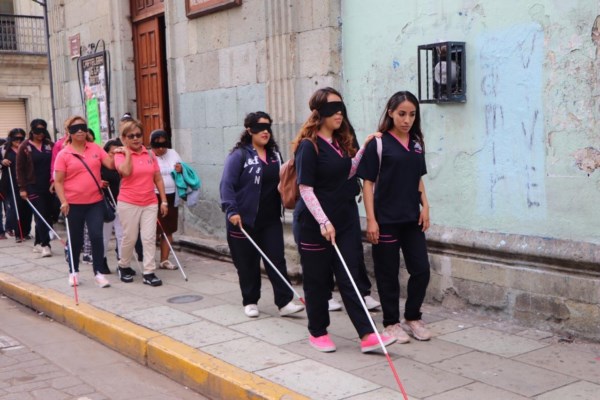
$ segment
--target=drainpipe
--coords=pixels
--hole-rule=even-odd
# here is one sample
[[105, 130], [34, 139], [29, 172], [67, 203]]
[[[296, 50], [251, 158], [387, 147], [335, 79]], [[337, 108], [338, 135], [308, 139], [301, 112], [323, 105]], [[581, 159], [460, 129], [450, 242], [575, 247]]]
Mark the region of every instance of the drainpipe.
[[55, 111], [54, 92], [53, 73], [51, 57], [50, 46], [50, 36], [48, 16], [48, 11], [47, 0], [43, 1], [37, 0], [31, 0], [43, 7], [44, 15], [44, 19], [46, 35], [47, 49], [47, 54], [49, 74], [50, 91], [51, 101], [52, 114], [53, 134], [54, 141], [58, 140], [57, 139], [57, 127]]

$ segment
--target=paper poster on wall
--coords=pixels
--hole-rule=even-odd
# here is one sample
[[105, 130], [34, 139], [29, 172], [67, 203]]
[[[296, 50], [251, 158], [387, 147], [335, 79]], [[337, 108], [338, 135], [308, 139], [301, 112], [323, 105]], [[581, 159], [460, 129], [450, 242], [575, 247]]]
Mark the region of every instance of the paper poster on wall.
[[[81, 57], [81, 65], [83, 81], [83, 92], [85, 98], [86, 112], [88, 119], [88, 124], [95, 134], [95, 139], [97, 143], [102, 143], [107, 141], [110, 137], [110, 127], [109, 97], [107, 89], [106, 52], [103, 51]], [[91, 116], [96, 117], [97, 125], [91, 123]]]
[[94, 135], [94, 140], [96, 144], [102, 145], [103, 140], [101, 136], [97, 132], [101, 131], [100, 115], [99, 110], [99, 103], [97, 99], [93, 98], [86, 100], [86, 116], [88, 123], [88, 127], [93, 131]]

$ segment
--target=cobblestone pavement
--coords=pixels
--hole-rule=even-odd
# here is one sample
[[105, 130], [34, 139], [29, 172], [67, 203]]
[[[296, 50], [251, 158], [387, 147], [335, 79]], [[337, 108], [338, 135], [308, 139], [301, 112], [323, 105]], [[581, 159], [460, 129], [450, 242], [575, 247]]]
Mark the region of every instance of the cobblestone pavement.
[[0, 297], [0, 400], [64, 400], [68, 399], [85, 400], [160, 400], [175, 399], [200, 400], [205, 398], [111, 350], [80, 334], [12, 301], [4, 296]]

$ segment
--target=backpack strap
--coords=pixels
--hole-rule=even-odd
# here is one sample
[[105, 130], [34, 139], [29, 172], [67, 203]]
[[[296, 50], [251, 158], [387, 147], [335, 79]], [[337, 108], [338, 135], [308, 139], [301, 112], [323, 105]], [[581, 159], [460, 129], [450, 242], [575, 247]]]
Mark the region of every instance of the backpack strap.
[[373, 187], [373, 191], [375, 192], [375, 188], [379, 180], [380, 170], [381, 172], [382, 158], [382, 139], [379, 137], [375, 137], [376, 145], [376, 149], [379, 161], [379, 166], [376, 180], [374, 183]]

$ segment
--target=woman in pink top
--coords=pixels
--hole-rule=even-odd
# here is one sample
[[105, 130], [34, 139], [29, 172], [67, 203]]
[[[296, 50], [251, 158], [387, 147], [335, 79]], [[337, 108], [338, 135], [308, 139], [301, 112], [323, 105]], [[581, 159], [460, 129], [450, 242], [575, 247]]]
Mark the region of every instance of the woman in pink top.
[[156, 223], [158, 209], [157, 198], [153, 188], [158, 188], [160, 203], [160, 211], [163, 218], [168, 212], [168, 205], [162, 178], [156, 157], [143, 146], [142, 124], [136, 120], [124, 121], [120, 126], [121, 139], [124, 144], [123, 153], [115, 155], [115, 165], [122, 177], [118, 200], [117, 210], [123, 230], [123, 241], [121, 247], [121, 256], [118, 270], [121, 281], [128, 283], [133, 281], [134, 271], [129, 267], [137, 237], [140, 232], [143, 246], [143, 283], [152, 286], [160, 286], [163, 282], [154, 274], [155, 268], [155, 245]]
[[96, 284], [102, 288], [111, 286], [103, 274], [99, 272], [103, 266], [104, 245], [103, 240], [104, 207], [102, 194], [97, 185], [101, 182], [100, 170], [102, 165], [114, 170], [114, 161], [100, 146], [88, 140], [88, 128], [85, 119], [79, 116], [72, 116], [65, 123], [65, 127], [69, 134], [64, 147], [57, 155], [54, 165], [54, 187], [61, 204], [60, 211], [68, 218], [74, 271], [69, 277], [69, 284], [74, 285], [78, 283], [79, 259], [83, 241], [84, 224], [87, 224], [92, 248], [93, 260], [93, 268]]

